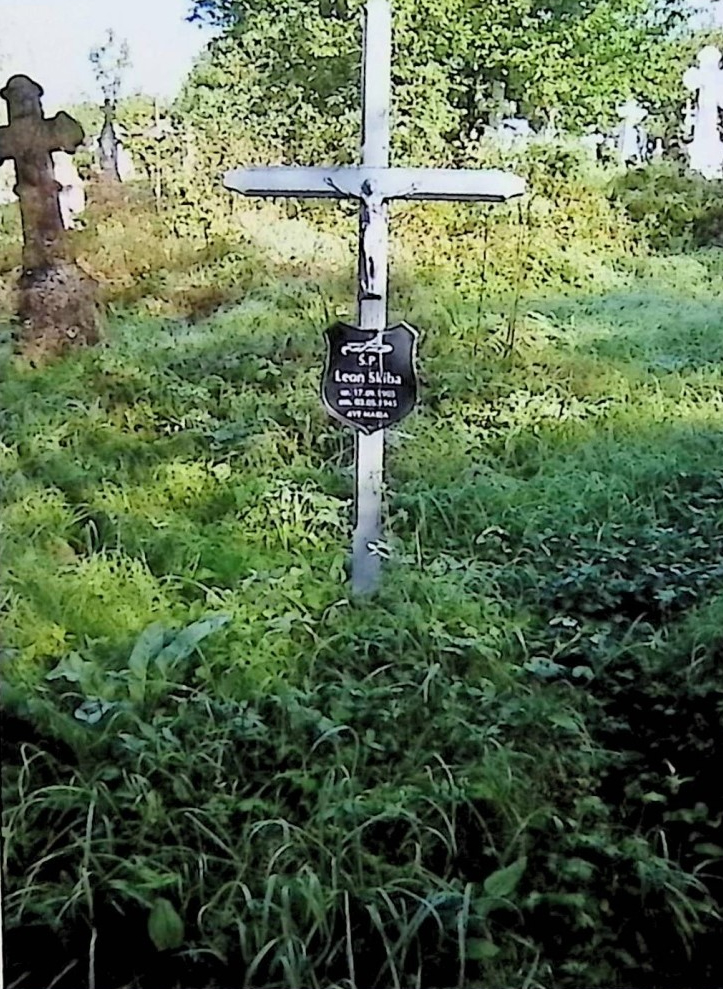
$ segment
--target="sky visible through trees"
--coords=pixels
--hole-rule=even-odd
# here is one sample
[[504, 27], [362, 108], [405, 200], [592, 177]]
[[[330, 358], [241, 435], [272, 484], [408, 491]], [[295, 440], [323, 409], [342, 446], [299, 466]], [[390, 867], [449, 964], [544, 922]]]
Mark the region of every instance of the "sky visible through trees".
[[195, 57], [212, 35], [209, 30], [188, 23], [185, 18], [189, 7], [185, 0], [126, 0], [121, 4], [107, 0], [0, 0], [0, 74], [20, 72], [36, 76], [46, 88], [46, 110], [96, 94], [96, 87], [88, 57], [88, 51], [102, 40], [108, 28], [113, 28], [119, 37], [128, 39], [132, 63], [128, 73], [129, 89], [168, 98], [174, 96]]
[[[6, 75], [20, 70], [43, 79], [47, 94], [46, 105], [50, 111], [64, 102], [73, 102], [95, 93], [94, 79], [87, 58], [88, 50], [98, 42], [108, 28], [114, 28], [118, 35], [129, 39], [132, 62], [128, 76], [130, 89], [164, 97], [174, 96], [194, 58], [210, 38], [210, 29], [187, 23], [185, 18], [191, 5], [189, 0], [156, 0], [151, 4], [138, 0], [118, 4], [109, 0], [34, 0], [30, 3], [19, 0], [0, 0], [0, 22], [3, 28], [0, 43], [0, 72]], [[718, 0], [691, 0], [691, 7], [700, 8], [701, 21], [723, 23], [723, 4]]]

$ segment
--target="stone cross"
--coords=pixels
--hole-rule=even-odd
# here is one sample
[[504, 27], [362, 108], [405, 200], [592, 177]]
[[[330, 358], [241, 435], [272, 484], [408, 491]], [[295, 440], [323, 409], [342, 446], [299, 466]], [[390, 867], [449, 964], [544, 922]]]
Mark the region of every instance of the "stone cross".
[[23, 269], [21, 275], [18, 313], [21, 323], [20, 343], [23, 353], [34, 361], [61, 352], [70, 346], [95, 343], [98, 339], [96, 282], [66, 256], [65, 234], [59, 199], [60, 186], [54, 175], [52, 153], [61, 151], [71, 155], [84, 140], [83, 130], [73, 118], [63, 112], [50, 119], [44, 117], [41, 104], [42, 88], [26, 76], [17, 74], [11, 78], [0, 95], [8, 104], [8, 125], [0, 128], [0, 162], [13, 160], [17, 180], [15, 188], [20, 204], [23, 233]]
[[124, 144], [122, 139], [119, 136], [117, 148], [117, 165], [120, 178], [122, 183], [133, 181], [136, 176], [136, 171], [133, 159]]
[[708, 179], [723, 177], [723, 143], [721, 136], [719, 122], [719, 110], [723, 108], [723, 71], [721, 67], [721, 51], [714, 46], [705, 46], [698, 55], [698, 66], [689, 68], [683, 76], [684, 86], [695, 94], [696, 102], [693, 119], [693, 140], [689, 147], [690, 167]]
[[517, 103], [507, 100], [506, 95], [506, 85], [504, 81], [498, 80], [492, 84], [492, 92], [491, 109], [488, 115], [490, 128], [495, 132], [500, 126], [503, 119], [508, 117], [512, 114], [516, 113], [517, 107]]
[[86, 203], [84, 185], [71, 156], [65, 152], [57, 151], [52, 153], [53, 168], [56, 181], [60, 187], [59, 194], [59, 202], [64, 229], [69, 230], [76, 228], [76, 217], [84, 212]]
[[617, 108], [617, 112], [622, 121], [618, 133], [618, 150], [620, 163], [624, 165], [631, 163], [639, 164], [645, 159], [646, 137], [642, 125], [647, 116], [647, 110], [634, 99], [630, 99]]
[[23, 268], [36, 270], [53, 266], [61, 254], [64, 230], [58, 196], [59, 190], [53, 171], [52, 152], [63, 151], [72, 155], [84, 139], [83, 130], [73, 118], [62, 111], [49, 120], [43, 116], [41, 101], [43, 89], [25, 75], [14, 75], [0, 93], [8, 106], [8, 125], [0, 128], [0, 161], [14, 160], [17, 182], [15, 190], [20, 202], [24, 241]]
[[579, 139], [579, 144], [597, 160], [600, 158], [601, 148], [606, 139], [604, 134], [597, 130], [592, 130]]
[[103, 106], [104, 121], [98, 141], [98, 162], [103, 178], [108, 181], [117, 183], [121, 181], [118, 165], [118, 141], [114, 126], [115, 114], [115, 109], [110, 100], [106, 99]]
[[[524, 179], [495, 170], [463, 170], [390, 167], [391, 52], [391, 12], [389, 0], [368, 0], [364, 32], [362, 165], [346, 167], [274, 167], [230, 170], [224, 177], [224, 187], [248, 196], [357, 199], [360, 207], [360, 224], [358, 277], [358, 321], [361, 328], [375, 332], [374, 345], [381, 355], [387, 318], [388, 243], [388, 202], [398, 199], [502, 202], [525, 192]], [[352, 551], [352, 593], [365, 595], [376, 589], [379, 580], [383, 473], [384, 430], [380, 429], [368, 435], [356, 434], [356, 519]]]

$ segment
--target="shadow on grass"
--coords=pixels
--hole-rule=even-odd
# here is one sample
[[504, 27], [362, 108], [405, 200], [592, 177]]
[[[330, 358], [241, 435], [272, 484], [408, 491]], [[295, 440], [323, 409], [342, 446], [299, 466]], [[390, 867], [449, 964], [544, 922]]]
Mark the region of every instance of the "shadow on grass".
[[[343, 294], [344, 280], [329, 277], [321, 285], [301, 278], [254, 289], [241, 304], [199, 326], [130, 315], [112, 328], [110, 347], [70, 357], [38, 372], [17, 364], [6, 368], [1, 422], [10, 451], [6, 499], [20, 502], [29, 492], [60, 491], [77, 519], [64, 535], [75, 555], [119, 548], [148, 564], [157, 578], [201, 565], [209, 582], [230, 588], [258, 549], [253, 542], [230, 549], [228, 526], [243, 528], [253, 489], [264, 498], [281, 482], [295, 489], [307, 482], [332, 499], [349, 499], [351, 437], [329, 423], [317, 399], [322, 353], [320, 330]], [[675, 396], [657, 406], [658, 372], [643, 379], [628, 346], [640, 334], [649, 353], [665, 343], [662, 322], [651, 336], [640, 299], [655, 307], [656, 319], [682, 305], [679, 300], [633, 293], [577, 300], [537, 299], [535, 309], [548, 313], [556, 333], [535, 336], [533, 357], [504, 361], [492, 346], [495, 328], [483, 327], [473, 355], [462, 324], [453, 331], [441, 324], [428, 335], [427, 387], [418, 413], [389, 438], [389, 482], [394, 495], [393, 530], [408, 545], [417, 540], [423, 558], [476, 559], [486, 554], [485, 531], [505, 532], [495, 563], [524, 559], [526, 567], [504, 571], [505, 593], [537, 594], [536, 557], [553, 583], [577, 564], [565, 548], [573, 540], [611, 532], [671, 526], [677, 535], [663, 547], [667, 567], [673, 542], [684, 553], [685, 534], [707, 513], [717, 520], [716, 493], [700, 505], [692, 495], [714, 477], [723, 452], [723, 437], [709, 425], [716, 409], [677, 408]], [[589, 400], [570, 391], [569, 355], [587, 350], [605, 325], [618, 346], [611, 355], [597, 354], [594, 373], [614, 365], [618, 390]], [[155, 497], [167, 465], [188, 466], [199, 495]], [[705, 353], [716, 351], [719, 302], [692, 307], [687, 324], [699, 326]], [[288, 541], [307, 545], [300, 529], [271, 537], [262, 554], [265, 566], [288, 565]], [[230, 464], [226, 494], [207, 468], [212, 461]], [[125, 492], [129, 506], [123, 511], [103, 507], [106, 491]], [[706, 532], [711, 552], [700, 555], [704, 570], [720, 547], [714, 523]], [[640, 566], [656, 553], [654, 533], [641, 541]], [[587, 366], [574, 389], [582, 394], [592, 374]], [[609, 552], [622, 552], [624, 538], [613, 537]], [[567, 323], [574, 323], [576, 337], [564, 337]], [[263, 512], [252, 523], [264, 526]]]
[[618, 361], [629, 361], [659, 373], [709, 366], [723, 361], [723, 298], [686, 298], [680, 294], [668, 294], [663, 290], [651, 288], [627, 292], [611, 292], [596, 296], [573, 299], [537, 300], [526, 302], [526, 309], [538, 310], [550, 318], [554, 327], [570, 349]]
[[[183, 236], [177, 228], [176, 208], [166, 204], [157, 212], [148, 189], [131, 186], [112, 189], [94, 181], [88, 186], [88, 209], [81, 220], [82, 228], [67, 235], [70, 252], [99, 283], [101, 301], [113, 312], [129, 306], [199, 323], [226, 305], [238, 303], [249, 291], [260, 283], [303, 276], [322, 282], [331, 274], [326, 263], [317, 259], [310, 247], [306, 224], [298, 222], [301, 251], [288, 250], [288, 260], [273, 259], [275, 244], [267, 238], [263, 224], [251, 211], [232, 225], [229, 217], [217, 227], [224, 233], [210, 231], [203, 237]], [[0, 235], [0, 314], [11, 320], [14, 285], [18, 279], [21, 256], [21, 234], [12, 211], [18, 207], [8, 207]], [[349, 281], [354, 269], [354, 258], [349, 257]], [[189, 230], [202, 224], [199, 219]]]

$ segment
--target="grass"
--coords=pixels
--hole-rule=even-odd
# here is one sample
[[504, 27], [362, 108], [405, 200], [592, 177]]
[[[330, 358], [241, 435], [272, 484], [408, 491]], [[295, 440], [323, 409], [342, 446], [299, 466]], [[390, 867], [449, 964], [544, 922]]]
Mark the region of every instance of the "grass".
[[[105, 287], [111, 310], [106, 345], [36, 371], [6, 354], [2, 385], [4, 660], [10, 754], [4, 769], [4, 883], [9, 985], [104, 989], [180, 987], [493, 987], [497, 989], [715, 986], [722, 920], [719, 673], [723, 521], [720, 250], [665, 257], [623, 252], [566, 258], [573, 282], [530, 279], [511, 327], [511, 295], [498, 292], [509, 257], [483, 288], [470, 281], [466, 234], [443, 262], [431, 264], [426, 242], [418, 243], [417, 268], [403, 249], [397, 259], [390, 313], [421, 328], [421, 406], [388, 439], [388, 553], [381, 592], [371, 606], [350, 602], [344, 578], [351, 523], [352, 440], [326, 417], [318, 399], [322, 325], [349, 312], [348, 234], [338, 240], [306, 219], [287, 220], [274, 241], [265, 236], [274, 210], [246, 215], [243, 238], [174, 246], [166, 268], [149, 249], [145, 284], [132, 249]], [[132, 202], [128, 238], [146, 239], [162, 222]], [[98, 226], [77, 239], [90, 258]], [[119, 258], [117, 231], [107, 258]]]

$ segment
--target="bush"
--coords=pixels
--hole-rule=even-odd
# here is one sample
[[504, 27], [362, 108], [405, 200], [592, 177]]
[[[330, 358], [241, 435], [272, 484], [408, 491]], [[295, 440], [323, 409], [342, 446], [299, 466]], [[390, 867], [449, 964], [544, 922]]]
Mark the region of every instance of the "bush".
[[689, 172], [680, 163], [664, 162], [628, 171], [615, 180], [611, 189], [611, 200], [620, 204], [654, 250], [665, 252], [679, 252], [698, 247], [723, 246], [723, 182], [707, 180]]

